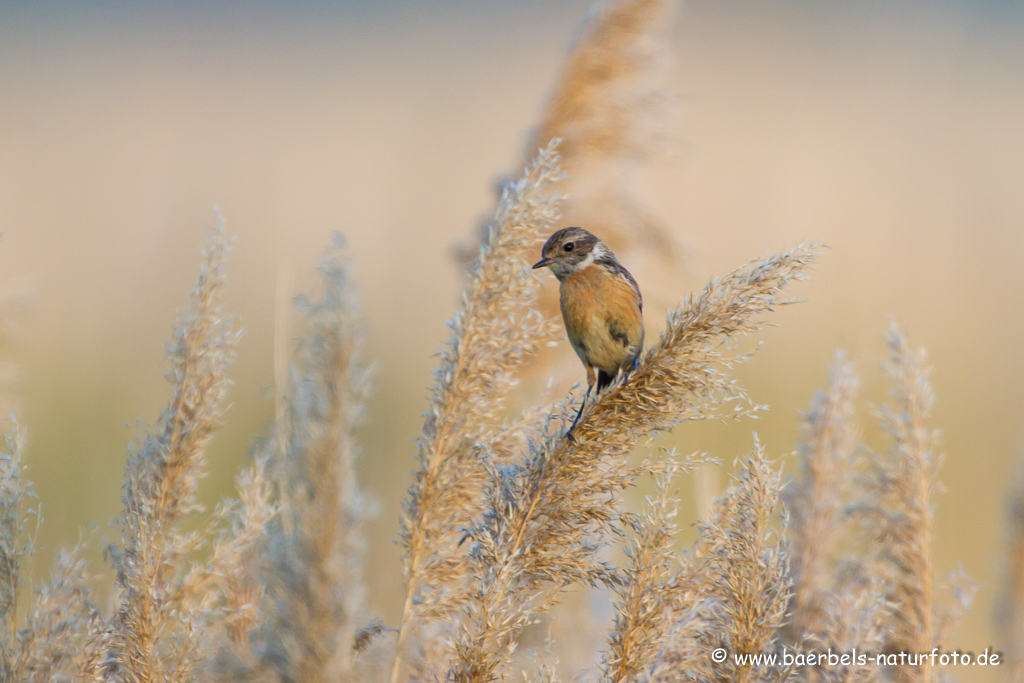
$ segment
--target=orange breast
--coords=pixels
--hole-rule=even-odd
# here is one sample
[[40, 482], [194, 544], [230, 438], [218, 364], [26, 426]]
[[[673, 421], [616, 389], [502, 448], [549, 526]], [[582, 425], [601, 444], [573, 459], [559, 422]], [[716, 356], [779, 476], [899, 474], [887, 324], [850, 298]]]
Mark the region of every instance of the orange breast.
[[636, 295], [631, 285], [597, 265], [592, 265], [561, 282], [561, 306], [563, 318], [570, 342], [583, 363], [614, 375], [620, 368], [629, 366], [641, 350], [643, 341], [643, 322]]

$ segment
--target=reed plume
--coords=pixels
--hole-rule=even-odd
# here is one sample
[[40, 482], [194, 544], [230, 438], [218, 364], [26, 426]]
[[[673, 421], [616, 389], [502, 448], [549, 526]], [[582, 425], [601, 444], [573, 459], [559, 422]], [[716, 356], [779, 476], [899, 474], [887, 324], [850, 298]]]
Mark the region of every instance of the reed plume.
[[[871, 575], [865, 556], [869, 545], [850, 522], [849, 508], [853, 503], [846, 484], [860, 474], [856, 457], [860, 451], [854, 419], [854, 402], [858, 381], [853, 367], [842, 352], [838, 352], [829, 372], [827, 388], [815, 396], [803, 420], [803, 438], [798, 448], [801, 476], [790, 489], [787, 500], [791, 514], [789, 531], [793, 593], [785, 638], [794, 648], [837, 652], [878, 651], [882, 648], [893, 606], [886, 600], [884, 581]], [[877, 680], [878, 667], [851, 662], [847, 664], [807, 667], [804, 680], [846, 682]]]
[[94, 603], [90, 578], [87, 573], [87, 564], [79, 557], [82, 550], [80, 546], [58, 556], [56, 568], [49, 582], [35, 588], [32, 607], [17, 635], [17, 650], [11, 667], [5, 670], [3, 680], [30, 683], [47, 683], [59, 681], [96, 681], [107, 680], [103, 674], [105, 656], [111, 644], [110, 631], [98, 608]]
[[601, 680], [610, 683], [634, 682], [649, 666], [660, 648], [664, 647], [668, 634], [667, 624], [672, 604], [681, 600], [677, 582], [673, 580], [677, 570], [678, 556], [673, 547], [675, 529], [676, 504], [670, 493], [675, 467], [665, 472], [657, 475], [655, 495], [647, 500], [646, 509], [636, 516], [623, 515], [624, 522], [632, 536], [626, 550], [628, 565], [622, 572], [622, 581], [614, 587], [618, 595], [615, 623], [609, 638], [608, 646], [602, 657]]
[[578, 163], [584, 163], [589, 155], [620, 159], [644, 156], [653, 152], [666, 99], [657, 86], [659, 67], [665, 56], [666, 49], [664, 36], [667, 20], [675, 4], [670, 0], [620, 0], [594, 11], [564, 64], [562, 73], [532, 141], [532, 147], [556, 137], [564, 140], [562, 151], [568, 163], [568, 170], [575, 175]]
[[568, 195], [562, 212], [568, 225], [581, 225], [602, 238], [633, 271], [646, 274], [641, 284], [648, 310], [660, 315], [677, 304], [679, 291], [691, 284], [683, 279], [688, 248], [643, 193], [641, 175], [648, 163], [663, 156], [672, 145], [667, 131], [675, 98], [666, 92], [672, 22], [678, 3], [674, 0], [619, 0], [592, 10], [567, 57], [533, 139], [534, 146], [556, 137], [563, 139], [561, 150], [567, 175], [560, 185]]
[[124, 478], [123, 511], [119, 519], [121, 541], [108, 548], [119, 588], [118, 604], [111, 625], [113, 642], [106, 668], [113, 678], [133, 683], [192, 680], [199, 656], [200, 636], [192, 604], [197, 597], [186, 583], [188, 555], [202, 540], [199, 535], [180, 532], [175, 525], [183, 517], [201, 510], [195, 499], [196, 487], [203, 468], [204, 454], [213, 431], [223, 416], [228, 385], [226, 370], [233, 357], [238, 334], [221, 309], [229, 242], [225, 236], [223, 219], [219, 218], [208, 239], [198, 282], [192, 290], [190, 304], [166, 354], [170, 366], [167, 375], [173, 386], [172, 397], [151, 435], [145, 437], [130, 455]]
[[[552, 139], [560, 139], [559, 151], [566, 174], [558, 180], [554, 188], [565, 195], [561, 205], [562, 225], [581, 225], [600, 237], [634, 273], [647, 273], [641, 284], [648, 312], [660, 315], [678, 303], [679, 292], [691, 284], [683, 281], [685, 249], [677, 233], [639, 191], [639, 175], [648, 161], [665, 154], [671, 97], [664, 91], [670, 50], [669, 34], [677, 0], [618, 0], [594, 9], [582, 24], [527, 146], [527, 161]], [[543, 353], [546, 362], [533, 364], [529, 371], [534, 380], [546, 382], [553, 373], [559, 380], [559, 392], [570, 384], [553, 359], [566, 354]], [[456, 245], [455, 252], [461, 264], [472, 261], [480, 243], [487, 241], [486, 231]], [[551, 290], [541, 294], [539, 310], [557, 317], [557, 297]]]
[[802, 477], [787, 498], [791, 519], [791, 566], [794, 588], [790, 627], [794, 641], [822, 632], [828, 599], [834, 587], [831, 580], [831, 553], [841, 538], [841, 527], [845, 514], [842, 497], [836, 494], [842, 489], [842, 483], [852, 472], [852, 461], [857, 439], [856, 428], [853, 422], [854, 399], [857, 388], [857, 379], [853, 368], [840, 351], [828, 373], [828, 385], [826, 390], [817, 394], [804, 418], [802, 441], [798, 450]]
[[711, 281], [700, 295], [689, 299], [668, 317], [667, 328], [626, 381], [616, 383], [586, 408], [571, 440], [565, 436], [560, 416], [551, 418], [544, 437], [533, 444], [520, 465], [487, 460], [488, 480], [483, 518], [469, 526], [464, 535], [474, 543], [468, 560], [476, 579], [465, 608], [466, 618], [454, 642], [455, 657], [447, 677], [455, 681], [497, 681], [525, 621], [553, 605], [562, 589], [571, 583], [615, 585], [621, 580], [617, 572], [597, 557], [601, 537], [619, 532], [618, 496], [647, 466], [631, 466], [625, 458], [639, 441], [680, 423], [716, 417], [724, 404], [733, 404], [731, 415], [742, 415], [757, 408], [726, 371], [741, 357], [730, 350], [729, 340], [759, 329], [762, 314], [788, 301], [779, 296], [788, 282], [801, 277], [819, 253], [816, 245], [800, 247], [751, 264], [722, 279]]
[[556, 141], [541, 150], [521, 179], [505, 188], [488, 240], [482, 247], [462, 298], [462, 308], [450, 324], [452, 334], [435, 375], [435, 387], [419, 442], [418, 467], [406, 501], [401, 533], [407, 589], [392, 680], [399, 681], [411, 632], [419, 628], [421, 621], [450, 613], [459, 600], [451, 597], [445, 585], [457, 586], [465, 571], [456, 548], [461, 532], [478, 508], [485, 471], [480, 465], [481, 452], [507, 453], [524, 422], [504, 424], [507, 399], [518, 383], [517, 372], [542, 345], [552, 340], [558, 322], [531, 309], [540, 283], [529, 267], [531, 258], [558, 217], [559, 196], [550, 188], [561, 175]]
[[[803, 642], [816, 645], [817, 649], [840, 653], [865, 652], [879, 652], [883, 651], [894, 606], [887, 600], [884, 583], [876, 577], [858, 577], [858, 580], [845, 580], [827, 596], [821, 617], [819, 633]], [[871, 661], [863, 663], [852, 661], [847, 664], [820, 666], [807, 669], [807, 680], [818, 680], [833, 683], [866, 683], [885, 679], [880, 668]]]
[[31, 518], [36, 516], [36, 512], [27, 507], [34, 495], [31, 484], [27, 479], [23, 462], [24, 435], [15, 421], [13, 432], [5, 434], [5, 449], [0, 455], [0, 624], [5, 644], [3, 651], [6, 658], [11, 650], [7, 645], [7, 638], [12, 637], [16, 631], [22, 564], [34, 551], [34, 546], [27, 526]]
[[[719, 638], [719, 644], [731, 653], [770, 653], [777, 645], [777, 634], [785, 617], [790, 595], [787, 554], [778, 533], [772, 525], [779, 501], [781, 485], [779, 473], [764, 456], [763, 447], [755, 438], [753, 450], [744, 460], [737, 484], [718, 504], [713, 522], [700, 526], [700, 544], [708, 547], [695, 553], [700, 560], [702, 578], [710, 587], [702, 587], [702, 594], [711, 599], [708, 636]], [[789, 674], [785, 669], [735, 664], [730, 656], [723, 665], [727, 675], [708, 679], [723, 678], [737, 682], [785, 680]]]
[[220, 528], [213, 541], [211, 553], [205, 562], [192, 570], [188, 580], [194, 591], [205, 596], [202, 603], [207, 637], [203, 654], [208, 661], [218, 662], [230, 652], [235, 655], [248, 651], [249, 640], [254, 629], [266, 619], [264, 574], [266, 538], [280, 511], [280, 502], [275, 500], [273, 481], [269, 478], [267, 456], [259, 453], [252, 465], [237, 476], [238, 498], [225, 500], [218, 509], [215, 522]]
[[[661, 682], [678, 681], [784, 681], [791, 675], [785, 667], [736, 661], [733, 655], [771, 653], [777, 649], [791, 591], [788, 573], [788, 557], [782, 533], [775, 528], [781, 485], [779, 472], [765, 456], [762, 445], [756, 438], [751, 453], [743, 458], [733, 486], [716, 502], [712, 518], [698, 524], [699, 538], [692, 553], [673, 583], [676, 599], [671, 609], [672, 628], [657, 656], [650, 660], [644, 680]], [[729, 653], [724, 661], [716, 663], [709, 655], [715, 648], [723, 648]]]
[[[892, 570], [889, 596], [894, 608], [886, 645], [892, 651], [925, 652], [931, 649], [934, 637], [933, 617], [932, 516], [931, 510], [935, 467], [933, 448], [934, 434], [926, 423], [934, 400], [924, 351], [909, 348], [903, 333], [891, 324], [888, 337], [889, 359], [885, 369], [893, 384], [892, 403], [882, 409], [882, 425], [890, 439], [890, 450], [875, 457], [880, 495], [884, 501], [878, 539], [882, 544], [884, 558], [890, 563]], [[897, 667], [897, 680], [933, 680], [936, 672], [926, 667]]]
[[0, 672], [7, 681], [19, 669], [17, 636], [18, 618], [18, 602], [20, 597], [23, 563], [35, 551], [27, 525], [35, 513], [27, 505], [34, 495], [23, 464], [24, 436], [14, 421], [12, 433], [5, 434], [5, 448], [0, 454], [0, 658]]
[[[266, 681], [359, 681], [355, 668], [356, 633], [363, 615], [362, 561], [364, 548], [363, 523], [371, 502], [358, 487], [355, 468], [358, 451], [352, 431], [363, 416], [369, 374], [364, 357], [361, 312], [347, 264], [339, 252], [344, 242], [338, 234], [334, 247], [320, 263], [323, 291], [319, 301], [296, 300], [304, 319], [301, 339], [290, 371], [286, 417], [277, 427], [285, 437], [267, 439], [266, 469], [278, 486], [279, 509], [266, 526], [258, 563], [259, 611], [248, 619], [255, 623], [251, 633], [252, 653], [232, 675], [248, 679], [258, 674]], [[284, 453], [276, 450], [279, 443], [285, 443]]]
[[[870, 472], [863, 483], [864, 499], [855, 509], [863, 518], [877, 556], [866, 554], [863, 564], [865, 572], [884, 581], [884, 600], [892, 607], [884, 635], [884, 650], [893, 652], [924, 653], [939, 645], [962, 613], [969, 607], [974, 592], [963, 577], [954, 577], [951, 606], [943, 612], [936, 601], [932, 552], [933, 497], [938, 468], [934, 445], [938, 434], [927, 424], [934, 399], [925, 350], [910, 348], [903, 331], [891, 322], [887, 338], [889, 356], [884, 368], [892, 384], [892, 401], [880, 410], [881, 425], [889, 439], [889, 448], [881, 453], [868, 452]], [[923, 665], [894, 667], [893, 674], [898, 681], [936, 680], [937, 672], [930, 661]]]

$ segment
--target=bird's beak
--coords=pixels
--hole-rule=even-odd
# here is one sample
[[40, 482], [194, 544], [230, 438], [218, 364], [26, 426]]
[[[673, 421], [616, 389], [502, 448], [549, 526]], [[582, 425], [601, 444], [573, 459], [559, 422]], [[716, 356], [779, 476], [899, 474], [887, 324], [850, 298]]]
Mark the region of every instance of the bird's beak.
[[552, 261], [550, 258], [543, 258], [533, 265], [531, 269], [536, 269], [550, 265]]

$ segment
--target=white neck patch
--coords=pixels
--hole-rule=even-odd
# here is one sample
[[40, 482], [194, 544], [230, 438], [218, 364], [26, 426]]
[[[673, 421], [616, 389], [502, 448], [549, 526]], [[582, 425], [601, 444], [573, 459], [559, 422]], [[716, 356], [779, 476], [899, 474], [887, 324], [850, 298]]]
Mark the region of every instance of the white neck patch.
[[580, 262], [574, 266], [572, 272], [576, 273], [585, 269], [591, 265], [597, 260], [605, 257], [610, 253], [602, 243], [598, 242], [593, 247], [588, 255]]
[[595, 247], [587, 256], [585, 259], [576, 264], [573, 268], [573, 272], [580, 272], [594, 263], [598, 255], [598, 247]]

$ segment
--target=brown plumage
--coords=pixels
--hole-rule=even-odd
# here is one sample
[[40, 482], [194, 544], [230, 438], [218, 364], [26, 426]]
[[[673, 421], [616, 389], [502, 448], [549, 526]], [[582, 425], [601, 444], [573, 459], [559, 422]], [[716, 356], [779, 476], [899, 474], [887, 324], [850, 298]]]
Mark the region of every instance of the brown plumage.
[[[643, 344], [643, 327], [639, 299], [633, 286], [624, 278], [595, 263], [571, 275], [562, 281], [560, 301], [563, 318], [570, 342], [591, 376], [597, 368], [598, 391], [603, 390], [621, 370], [628, 373], [632, 368]], [[594, 378], [589, 377], [588, 384], [594, 385]]]
[[[643, 347], [644, 333], [642, 314], [642, 298], [637, 283], [631, 275], [616, 259], [611, 250], [592, 234], [582, 228], [570, 227], [558, 231], [549, 238], [542, 250], [542, 258], [533, 268], [549, 267], [560, 282], [560, 299], [562, 315], [570, 343], [586, 368], [589, 394], [596, 383], [598, 392], [603, 391], [621, 373], [625, 376], [635, 367]], [[582, 405], [572, 426], [574, 427], [583, 409]]]

